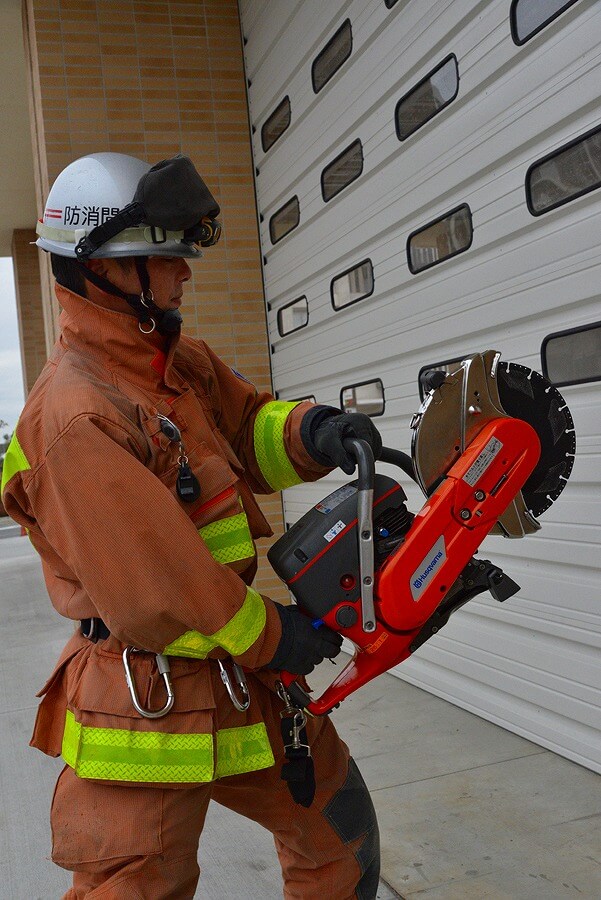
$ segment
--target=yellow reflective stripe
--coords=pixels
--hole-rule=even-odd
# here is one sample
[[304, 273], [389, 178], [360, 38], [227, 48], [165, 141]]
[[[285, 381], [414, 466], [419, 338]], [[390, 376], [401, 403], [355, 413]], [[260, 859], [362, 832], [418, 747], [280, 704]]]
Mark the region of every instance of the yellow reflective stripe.
[[164, 655], [180, 656], [204, 659], [216, 647], [224, 648], [231, 656], [239, 656], [255, 643], [263, 630], [266, 620], [266, 610], [263, 598], [253, 589], [248, 586], [244, 603], [228, 623], [212, 635], [204, 635], [196, 631], [188, 631], [166, 647], [163, 651]]
[[9, 480], [21, 471], [31, 470], [31, 467], [21, 447], [15, 431], [12, 438], [6, 453], [4, 459], [0, 489], [0, 493], [3, 492], [5, 487]]
[[214, 766], [212, 734], [179, 734], [155, 732], [140, 732], [128, 730], [85, 726], [77, 722], [72, 712], [67, 710], [62, 749], [63, 759], [79, 777], [114, 781], [182, 783], [210, 782], [215, 778], [255, 771], [273, 766], [274, 759], [264, 723], [220, 730], [216, 735], [217, 762]]
[[302, 482], [287, 455], [284, 440], [284, 429], [286, 420], [291, 411], [297, 406], [298, 402], [271, 401], [263, 406], [256, 417], [254, 428], [254, 446], [257, 462], [266, 481], [275, 490], [281, 490]]
[[219, 520], [198, 529], [199, 533], [214, 559], [221, 564], [225, 564], [249, 558], [254, 558], [255, 550], [250, 531], [246, 514], [243, 512], [237, 515]]
[[84, 726], [77, 722], [72, 712], [67, 710], [62, 749], [63, 758], [79, 777], [121, 781], [146, 782], [212, 782], [214, 773], [213, 740], [211, 734], [177, 734], [154, 732], [140, 732], [128, 730]]
[[261, 722], [253, 725], [220, 730], [217, 734], [217, 759], [216, 778], [223, 777], [254, 771], [272, 766], [275, 762], [269, 741], [265, 724]]

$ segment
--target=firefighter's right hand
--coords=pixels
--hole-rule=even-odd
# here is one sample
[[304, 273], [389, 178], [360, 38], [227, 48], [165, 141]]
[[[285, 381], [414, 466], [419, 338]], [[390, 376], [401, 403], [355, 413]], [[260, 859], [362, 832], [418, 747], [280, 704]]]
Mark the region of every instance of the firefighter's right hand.
[[273, 658], [267, 666], [268, 669], [284, 670], [293, 674], [307, 675], [325, 658], [334, 658], [340, 651], [342, 643], [342, 636], [325, 625], [315, 628], [310, 620], [296, 605], [286, 606], [275, 603], [282, 624], [282, 636]]

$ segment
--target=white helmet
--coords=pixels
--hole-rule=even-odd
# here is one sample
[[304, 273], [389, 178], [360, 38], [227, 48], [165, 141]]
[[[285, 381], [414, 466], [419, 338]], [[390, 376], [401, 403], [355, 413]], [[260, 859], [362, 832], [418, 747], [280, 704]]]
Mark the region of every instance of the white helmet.
[[[176, 157], [152, 167], [142, 160], [121, 153], [103, 152], [82, 157], [70, 164], [59, 174], [49, 194], [43, 217], [37, 222], [38, 246], [57, 255], [71, 258], [157, 256], [199, 258], [202, 254], [196, 243], [199, 239], [204, 247], [218, 240], [220, 227], [214, 218], [220, 209], [187, 157]], [[206, 199], [201, 193], [193, 194], [196, 205], [183, 210], [188, 214], [179, 219], [177, 212], [169, 208], [173, 193], [162, 188], [158, 196], [151, 193], [149, 207], [141, 204], [149, 187], [155, 190], [156, 180], [181, 170], [186, 165], [185, 173], [199, 192], [204, 191], [212, 203], [197, 202]], [[201, 222], [211, 230], [213, 239], [204, 241], [197, 233]], [[180, 206], [186, 206], [186, 198], [189, 194], [187, 183], [182, 182], [179, 197]], [[168, 216], [155, 215], [161, 205], [167, 208]], [[152, 208], [154, 200], [155, 220], [146, 213], [146, 208]], [[161, 225], [163, 218], [175, 222], [176, 228], [169, 224]], [[95, 230], [106, 224], [107, 228], [94, 231], [91, 244], [87, 237]], [[192, 221], [199, 224], [196, 230], [189, 227]], [[135, 209], [137, 215], [127, 215], [127, 210]], [[144, 177], [152, 170], [150, 180]], [[81, 244], [88, 242], [88, 246], [83, 250]]]

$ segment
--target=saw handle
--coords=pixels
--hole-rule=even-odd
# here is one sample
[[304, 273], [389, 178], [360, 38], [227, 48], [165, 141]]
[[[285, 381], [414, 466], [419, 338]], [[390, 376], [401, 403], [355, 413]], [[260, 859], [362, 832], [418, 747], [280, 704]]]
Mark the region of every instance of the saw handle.
[[365, 440], [352, 437], [348, 437], [343, 440], [343, 446], [347, 453], [355, 459], [357, 466], [357, 486], [359, 491], [373, 490], [375, 477], [375, 463], [372, 449], [369, 443]]
[[[370, 445], [365, 440], [354, 438], [344, 438], [343, 443], [344, 449], [354, 458], [358, 467], [358, 489], [369, 489], [370, 472], [375, 473], [374, 464], [370, 457], [373, 456]], [[378, 457], [379, 461], [393, 465], [399, 468], [414, 481], [418, 483], [412, 457], [408, 454], [395, 448], [382, 447]], [[373, 488], [373, 480], [374, 474], [371, 474], [371, 485]]]
[[408, 454], [394, 448], [383, 447], [379, 456], [379, 461], [397, 466], [414, 481], [418, 483], [412, 457]]
[[[344, 449], [354, 458], [357, 464], [357, 499], [358, 533], [361, 591], [362, 630], [367, 633], [373, 633], [377, 626], [374, 607], [373, 498], [375, 475], [375, 463], [372, 449], [368, 442], [357, 438], [350, 437], [343, 440]], [[282, 683], [293, 701], [301, 708], [312, 707], [318, 715], [328, 711], [326, 704], [317, 704], [311, 697], [297, 682], [297, 675], [281, 670], [280, 675]], [[395, 465], [416, 481], [416, 477], [411, 456], [396, 449], [383, 447], [379, 457], [380, 461]], [[357, 679], [364, 683], [360, 673], [363, 667], [361, 661], [352, 661], [341, 674], [343, 683]]]
[[[344, 449], [355, 459], [358, 468], [357, 479], [357, 490], [358, 535], [361, 590], [361, 603], [363, 630], [367, 632], [375, 631], [376, 625], [373, 591], [374, 585], [373, 520], [373, 495], [375, 476], [375, 463], [372, 449], [367, 441], [352, 437], [343, 439]], [[297, 675], [282, 670], [279, 677], [294, 702], [302, 708], [307, 706], [311, 701], [311, 697], [296, 682]]]

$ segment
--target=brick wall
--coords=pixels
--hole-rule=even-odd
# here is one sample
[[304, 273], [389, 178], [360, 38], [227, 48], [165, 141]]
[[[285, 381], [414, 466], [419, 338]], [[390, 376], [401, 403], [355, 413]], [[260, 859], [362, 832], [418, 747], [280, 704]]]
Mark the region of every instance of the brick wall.
[[38, 258], [38, 248], [31, 244], [37, 237], [35, 231], [28, 229], [13, 230], [12, 251], [22, 364], [25, 395], [26, 397], [44, 366], [47, 357], [43, 311], [40, 302], [40, 272]]
[[[180, 152], [191, 157], [221, 206], [224, 231], [220, 244], [206, 251], [204, 259], [193, 264], [193, 277], [182, 311], [186, 333], [204, 338], [224, 360], [245, 374], [260, 390], [271, 386], [247, 106], [237, 0], [181, 0], [174, 2], [143, 0], [25, 0], [25, 23], [32, 80], [34, 133], [38, 148], [38, 207], [59, 172], [74, 159], [91, 152], [120, 151], [154, 162]], [[263, 561], [255, 586], [274, 598], [285, 599], [288, 594]], [[261, 503], [276, 533], [283, 531], [281, 502], [278, 494]], [[52, 303], [46, 283], [46, 309]]]

